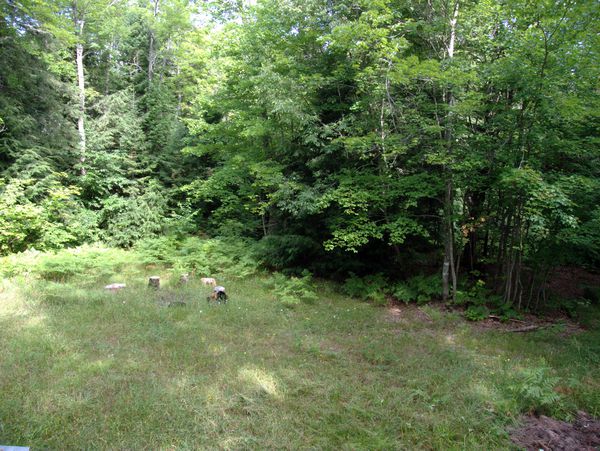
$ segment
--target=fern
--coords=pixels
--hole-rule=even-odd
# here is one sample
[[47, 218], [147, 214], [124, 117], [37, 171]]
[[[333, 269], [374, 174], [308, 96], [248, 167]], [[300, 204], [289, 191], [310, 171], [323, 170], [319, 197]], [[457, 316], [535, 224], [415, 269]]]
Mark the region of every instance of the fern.
[[510, 389], [520, 405], [521, 410], [528, 413], [534, 413], [539, 414], [546, 413], [550, 413], [560, 407], [562, 399], [561, 395], [554, 390], [560, 381], [560, 378], [552, 376], [549, 368], [541, 365], [540, 367], [523, 370], [515, 382]]

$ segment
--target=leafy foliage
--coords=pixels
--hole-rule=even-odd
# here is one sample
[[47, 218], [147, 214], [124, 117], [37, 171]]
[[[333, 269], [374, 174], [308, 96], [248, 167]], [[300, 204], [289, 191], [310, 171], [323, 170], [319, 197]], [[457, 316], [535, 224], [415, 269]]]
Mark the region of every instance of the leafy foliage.
[[38, 276], [42, 279], [55, 282], [64, 282], [76, 279], [84, 282], [91, 279], [105, 280], [114, 275], [127, 273], [138, 264], [137, 255], [121, 250], [95, 246], [84, 246], [76, 248], [49, 253], [41, 253], [37, 251], [30, 251], [2, 258], [2, 276], [11, 277], [22, 275], [29, 275]]
[[553, 376], [550, 369], [546, 366], [538, 366], [540, 367], [526, 369], [522, 371], [516, 378], [510, 389], [518, 403], [521, 411], [526, 413], [547, 414], [560, 410], [561, 396], [555, 389], [561, 378]]
[[286, 308], [293, 308], [302, 303], [314, 303], [318, 298], [312, 283], [312, 275], [305, 271], [301, 277], [288, 277], [279, 273], [274, 273], [272, 278], [267, 284], [273, 291], [273, 293], [279, 302]]
[[393, 296], [397, 299], [407, 303], [415, 300], [419, 304], [426, 303], [437, 299], [441, 296], [441, 292], [439, 282], [439, 277], [436, 275], [427, 276], [421, 275], [410, 278], [405, 282], [399, 283], [394, 286]]
[[480, 321], [488, 318], [490, 311], [485, 305], [472, 305], [467, 308], [464, 314], [465, 318], [471, 321]]
[[194, 237], [189, 237], [181, 241], [174, 237], [160, 237], [141, 240], [136, 244], [135, 249], [145, 264], [166, 264], [173, 268], [176, 273], [194, 273], [201, 277], [219, 274], [225, 274], [233, 278], [243, 278], [254, 274], [258, 268], [258, 262], [252, 257], [251, 248], [247, 243], [215, 239], [202, 239]]
[[346, 294], [352, 297], [372, 302], [376, 304], [382, 305], [386, 303], [386, 294], [388, 290], [388, 282], [382, 274], [371, 275], [360, 278], [353, 274], [346, 280], [342, 288]]

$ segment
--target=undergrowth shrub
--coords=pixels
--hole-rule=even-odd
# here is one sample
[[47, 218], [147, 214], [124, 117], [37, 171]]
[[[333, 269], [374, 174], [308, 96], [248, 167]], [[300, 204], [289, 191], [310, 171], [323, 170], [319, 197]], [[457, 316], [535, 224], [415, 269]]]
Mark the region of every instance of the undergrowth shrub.
[[386, 303], [386, 295], [388, 288], [388, 282], [382, 274], [369, 275], [361, 278], [352, 273], [350, 277], [346, 280], [342, 288], [343, 292], [348, 295], [355, 298], [369, 301], [381, 305]]
[[480, 321], [486, 319], [490, 314], [490, 310], [484, 305], [472, 305], [467, 308], [464, 314], [465, 318], [471, 321]]
[[33, 249], [19, 253], [13, 254], [4, 257], [0, 257], [0, 276], [3, 278], [10, 278], [28, 273], [37, 265], [41, 252]]
[[300, 272], [310, 264], [315, 259], [319, 252], [320, 248], [319, 243], [307, 237], [299, 235], [268, 235], [260, 240], [255, 246], [256, 255], [265, 267], [279, 271], [290, 272]]
[[44, 279], [54, 281], [66, 281], [75, 277], [99, 279], [105, 279], [116, 273], [121, 273], [126, 265], [135, 265], [137, 262], [136, 256], [123, 250], [115, 249], [84, 246], [80, 248], [64, 250], [53, 254], [42, 254], [37, 265], [33, 271]]
[[511, 303], [506, 303], [501, 296], [496, 295], [488, 288], [483, 280], [477, 279], [475, 282], [457, 292], [455, 303], [467, 307], [464, 314], [465, 318], [471, 321], [478, 321], [486, 319], [491, 314], [498, 316], [501, 321], [505, 322], [511, 319], [520, 319], [522, 316], [514, 307]]
[[161, 237], [142, 240], [136, 244], [135, 249], [144, 264], [165, 264], [171, 267], [176, 273], [194, 273], [200, 276], [204, 275], [225, 274], [235, 278], [243, 278], [254, 274], [258, 269], [258, 263], [252, 254], [250, 244], [243, 240], [203, 239], [196, 237], [190, 237], [180, 240], [168, 237]]
[[549, 415], [556, 413], [563, 409], [562, 400], [562, 396], [555, 390], [561, 379], [552, 375], [550, 368], [544, 365], [538, 367], [523, 369], [515, 378], [514, 382], [510, 385], [509, 390], [518, 404], [519, 410], [524, 413], [546, 414]]
[[279, 273], [274, 273], [271, 279], [267, 282], [267, 286], [272, 290], [276, 297], [284, 307], [293, 308], [302, 303], [310, 304], [315, 302], [318, 298], [312, 283], [312, 276], [308, 271], [304, 271], [302, 277], [287, 277], [283, 274]]
[[114, 274], [121, 273], [128, 267], [132, 267], [138, 263], [137, 257], [132, 253], [122, 250], [87, 245], [81, 247], [50, 253], [43, 253], [32, 250], [2, 258], [2, 264], [1, 273], [3, 277], [12, 277], [23, 274], [32, 274], [49, 281], [64, 282], [74, 278], [85, 280], [90, 279], [96, 280], [106, 278]]
[[141, 263], [148, 265], [169, 263], [171, 259], [177, 252], [178, 242], [174, 237], [158, 237], [154, 238], [149, 238], [138, 241], [133, 248], [139, 255]]
[[411, 278], [404, 282], [395, 284], [392, 294], [398, 300], [406, 303], [415, 301], [419, 304], [423, 304], [439, 298], [441, 295], [441, 286], [440, 277], [437, 275], [426, 276], [422, 275], [418, 275]]
[[164, 193], [165, 189], [155, 182], [151, 182], [148, 186], [128, 197], [113, 195], [103, 200], [100, 223], [103, 229], [103, 240], [112, 246], [129, 247], [144, 237], [156, 236], [162, 231], [164, 226], [168, 199]]

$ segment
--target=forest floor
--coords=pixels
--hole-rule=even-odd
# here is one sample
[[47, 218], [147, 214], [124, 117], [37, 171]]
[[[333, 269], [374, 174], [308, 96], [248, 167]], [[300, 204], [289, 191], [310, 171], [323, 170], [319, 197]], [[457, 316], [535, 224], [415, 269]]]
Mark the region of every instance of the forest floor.
[[[226, 305], [206, 305], [207, 289], [194, 280], [180, 288], [166, 282], [158, 292], [146, 288], [147, 274], [113, 276], [113, 282], [127, 282], [127, 289], [108, 293], [93, 275], [63, 283], [46, 281], [24, 276], [3, 280], [0, 289], [0, 444], [56, 449], [247, 449], [507, 449], [512, 447], [509, 429], [520, 426], [528, 397], [543, 404], [548, 391], [561, 397], [545, 408], [558, 419], [571, 420], [579, 409], [595, 417], [600, 416], [600, 335], [597, 311], [591, 311], [580, 330], [565, 336], [562, 324], [523, 334], [481, 328], [463, 320], [460, 315], [431, 306], [377, 307], [341, 296], [334, 285], [319, 282], [319, 301], [284, 309], [267, 287], [266, 276], [242, 280], [218, 279], [229, 290], [230, 302]], [[184, 306], [167, 307], [170, 302], [186, 302]]]

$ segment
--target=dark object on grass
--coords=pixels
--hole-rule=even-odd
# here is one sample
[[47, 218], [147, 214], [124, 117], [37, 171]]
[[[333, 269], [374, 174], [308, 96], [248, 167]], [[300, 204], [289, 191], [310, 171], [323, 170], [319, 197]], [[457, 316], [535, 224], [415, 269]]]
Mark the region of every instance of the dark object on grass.
[[207, 302], [214, 301], [217, 303], [222, 304], [220, 303], [226, 304], [228, 299], [228, 297], [223, 286], [215, 286], [210, 296], [207, 297]]
[[149, 281], [148, 285], [150, 288], [159, 289], [160, 285], [160, 277], [156, 276], [151, 276], [149, 279]]

